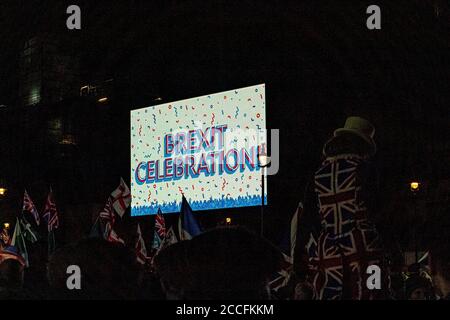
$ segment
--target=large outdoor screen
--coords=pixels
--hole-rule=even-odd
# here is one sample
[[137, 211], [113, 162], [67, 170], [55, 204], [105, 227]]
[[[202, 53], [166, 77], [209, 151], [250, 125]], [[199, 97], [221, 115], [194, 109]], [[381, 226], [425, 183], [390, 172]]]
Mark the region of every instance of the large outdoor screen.
[[[257, 155], [266, 154], [265, 84], [253, 86], [154, 106], [131, 111], [131, 191], [132, 195], [131, 212], [132, 216], [155, 214], [160, 210], [164, 213], [179, 212], [183, 194], [194, 211], [262, 205], [262, 177]], [[264, 201], [267, 202], [267, 191], [264, 191]]]

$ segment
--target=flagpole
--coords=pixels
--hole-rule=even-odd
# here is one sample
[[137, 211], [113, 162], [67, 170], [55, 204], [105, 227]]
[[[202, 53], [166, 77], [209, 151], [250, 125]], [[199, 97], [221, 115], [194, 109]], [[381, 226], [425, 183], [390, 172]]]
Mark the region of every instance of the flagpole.
[[416, 265], [419, 261], [418, 254], [418, 237], [417, 233], [418, 225], [419, 220], [417, 214], [417, 198], [420, 187], [420, 183], [416, 181], [414, 181], [410, 183], [410, 189], [412, 193], [414, 210], [414, 216], [415, 226], [413, 229], [413, 241], [415, 257], [415, 261]]
[[262, 238], [264, 234], [264, 200], [265, 188], [264, 169], [266, 168], [262, 167], [262, 172], [261, 179], [262, 177], [261, 190], [262, 190], [261, 197], [261, 204], [260, 223], [260, 234]]
[[264, 153], [259, 153], [258, 156], [258, 165], [261, 169], [261, 203], [260, 224], [260, 234], [262, 238], [264, 235], [264, 216], [265, 194], [265, 168], [269, 165], [270, 161], [270, 157], [269, 157]]

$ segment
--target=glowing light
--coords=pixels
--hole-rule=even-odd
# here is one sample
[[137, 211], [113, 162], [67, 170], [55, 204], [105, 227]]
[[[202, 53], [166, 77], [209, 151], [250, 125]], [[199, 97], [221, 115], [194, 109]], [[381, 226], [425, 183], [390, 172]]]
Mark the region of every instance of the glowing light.
[[60, 142], [60, 144], [65, 145], [75, 145], [77, 144], [74, 136], [69, 134], [65, 135], [64, 135], [63, 139]]
[[36, 86], [33, 86], [31, 89], [31, 91], [28, 97], [28, 105], [31, 105], [39, 103], [41, 99], [40, 92], [40, 87]]
[[6, 194], [7, 189], [3, 187], [1, 187], [0, 190], [0, 196], [2, 196]]
[[226, 223], [229, 224], [231, 224], [232, 219], [229, 217], [226, 218]]
[[410, 183], [410, 187], [411, 191], [415, 192], [419, 190], [420, 186], [420, 183], [415, 181]]
[[9, 229], [10, 225], [9, 223], [4, 223], [3, 226], [5, 229]]
[[259, 153], [258, 158], [259, 167], [263, 168], [268, 166], [269, 165], [271, 161], [270, 157], [264, 154], [260, 154]]
[[97, 100], [99, 101], [97, 102], [102, 103], [108, 101], [108, 98], [107, 97], [103, 97]]

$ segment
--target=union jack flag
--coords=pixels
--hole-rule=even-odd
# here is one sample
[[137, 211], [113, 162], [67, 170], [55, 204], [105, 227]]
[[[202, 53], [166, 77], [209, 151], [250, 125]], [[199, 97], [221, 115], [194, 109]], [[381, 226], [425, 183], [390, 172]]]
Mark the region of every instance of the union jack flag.
[[114, 230], [113, 227], [115, 223], [115, 215], [112, 206], [112, 201], [111, 197], [108, 197], [107, 201], [104, 208], [100, 211], [99, 216], [102, 225], [104, 225], [103, 235], [104, 239], [110, 242], [115, 242], [124, 244], [124, 240], [120, 238]]
[[315, 189], [319, 204], [319, 211], [322, 221], [322, 231], [316, 239], [311, 235], [309, 243], [306, 247], [308, 252], [312, 282], [316, 299], [341, 299], [345, 298], [358, 299], [371, 299], [371, 294], [365, 286], [366, 272], [367, 266], [371, 264], [381, 265], [381, 258], [380, 241], [374, 225], [367, 220], [365, 203], [360, 197], [361, 184], [359, 184], [358, 169], [362, 161], [359, 157], [349, 156], [328, 158], [316, 173], [315, 178]]
[[115, 222], [115, 215], [112, 206], [112, 202], [111, 197], [108, 197], [107, 201], [104, 208], [100, 211], [99, 215], [101, 219], [108, 221], [110, 221], [113, 225]]
[[166, 231], [165, 220], [160, 209], [159, 209], [157, 214], [155, 218], [155, 226], [154, 237], [152, 245], [153, 250], [154, 249], [159, 249], [163, 240], [166, 238]]
[[113, 207], [120, 217], [122, 217], [126, 210], [129, 206], [131, 202], [131, 195], [130, 191], [128, 187], [122, 178], [121, 177], [119, 186], [111, 193], [112, 201], [112, 205]]
[[24, 212], [28, 212], [34, 217], [35, 221], [38, 226], [40, 225], [40, 219], [39, 214], [31, 198], [28, 194], [26, 190], [24, 192], [23, 207], [22, 211]]
[[10, 238], [8, 230], [5, 228], [3, 228], [2, 232], [0, 234], [0, 240], [3, 242], [3, 246], [9, 246], [11, 243], [11, 238]]
[[303, 211], [303, 203], [299, 202], [296, 210], [291, 220], [290, 227], [290, 246], [286, 252], [289, 251], [289, 255], [283, 252], [282, 253], [283, 259], [281, 264], [280, 269], [273, 280], [269, 282], [269, 288], [274, 291], [277, 291], [288, 284], [293, 271], [294, 258], [294, 254], [296, 245], [298, 228], [298, 220], [301, 216]]
[[163, 250], [169, 246], [178, 242], [178, 240], [175, 231], [174, 232], [172, 225], [170, 228], [166, 230], [165, 237], [163, 238], [161, 243], [154, 253], [150, 259], [151, 264], [153, 264], [154, 260], [155, 257]]
[[23, 257], [21, 256], [16, 247], [12, 246], [8, 246], [0, 252], [0, 264], [9, 259], [12, 259], [18, 261], [21, 265], [25, 267], [27, 264], [27, 263]]
[[315, 179], [315, 188], [318, 198], [322, 223], [326, 231], [334, 235], [340, 235], [349, 231], [355, 226], [356, 220], [365, 218], [365, 213], [366, 209], [363, 202], [359, 197], [359, 193], [361, 188], [357, 183], [357, 169], [361, 162], [360, 158], [329, 158], [323, 164], [320, 169], [316, 172]]
[[53, 198], [53, 193], [51, 189], [50, 191], [47, 198], [47, 199], [43, 213], [43, 216], [47, 224], [48, 230], [50, 232], [59, 227], [59, 222], [58, 213], [56, 207], [56, 205]]
[[288, 283], [292, 274], [293, 268], [293, 259], [285, 254], [283, 253], [282, 252], [283, 259], [281, 263], [280, 269], [277, 273], [276, 277], [269, 282], [269, 288], [274, 291], [278, 291], [281, 288], [285, 287]]
[[362, 230], [356, 228], [351, 232], [338, 240], [326, 233], [321, 233], [317, 241], [312, 235], [307, 246], [311, 276], [311, 281], [315, 290], [315, 298], [320, 300], [325, 299], [340, 299], [344, 298], [361, 299], [370, 299], [370, 294], [365, 286], [366, 274], [367, 265], [376, 265], [381, 266], [382, 260], [382, 255], [378, 235], [374, 228]]

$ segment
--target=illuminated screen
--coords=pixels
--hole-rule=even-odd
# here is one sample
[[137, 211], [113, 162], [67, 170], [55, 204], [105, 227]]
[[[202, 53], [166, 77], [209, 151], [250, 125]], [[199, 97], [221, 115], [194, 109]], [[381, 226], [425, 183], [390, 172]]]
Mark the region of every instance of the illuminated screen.
[[[159, 208], [164, 213], [179, 212], [183, 193], [193, 210], [203, 210], [252, 206], [260, 205], [262, 201], [261, 177], [261, 169], [258, 165], [258, 154], [266, 154], [265, 84], [188, 99], [131, 111], [131, 191], [132, 195], [131, 212], [132, 216], [156, 214]], [[264, 200], [267, 204], [267, 193], [265, 189]]]

